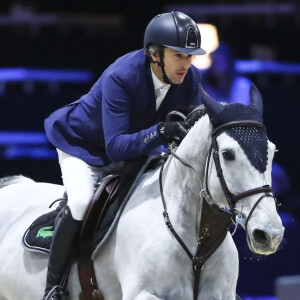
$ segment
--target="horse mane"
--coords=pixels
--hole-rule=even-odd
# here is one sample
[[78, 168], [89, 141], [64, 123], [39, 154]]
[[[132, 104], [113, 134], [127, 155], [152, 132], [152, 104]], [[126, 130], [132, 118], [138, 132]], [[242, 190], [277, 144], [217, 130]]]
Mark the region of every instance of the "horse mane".
[[205, 107], [202, 103], [201, 105], [197, 106], [193, 111], [188, 114], [183, 124], [185, 128], [190, 129], [191, 129], [198, 120], [207, 114]]
[[35, 181], [29, 178], [22, 175], [16, 175], [12, 176], [9, 176], [1, 178], [0, 179], [0, 188], [2, 188], [9, 185], [13, 184], [17, 184], [27, 182], [35, 182]]

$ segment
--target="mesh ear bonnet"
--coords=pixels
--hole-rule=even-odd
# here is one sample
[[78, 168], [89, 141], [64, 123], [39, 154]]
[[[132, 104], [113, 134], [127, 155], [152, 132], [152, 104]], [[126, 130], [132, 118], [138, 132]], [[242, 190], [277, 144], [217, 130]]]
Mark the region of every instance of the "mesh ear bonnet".
[[[268, 159], [268, 140], [266, 132], [263, 128], [252, 126], [238, 126], [226, 130], [226, 133], [239, 143], [250, 162], [255, 168], [261, 172], [265, 172], [266, 170]], [[210, 118], [212, 124], [214, 128], [227, 123], [235, 121], [248, 120], [256, 121], [262, 123], [263, 123], [263, 118], [261, 113], [257, 109], [254, 105], [245, 105], [238, 103], [233, 104], [224, 105], [223, 109], [216, 115]]]
[[229, 129], [226, 131], [233, 139], [237, 141], [245, 153], [251, 164], [258, 170], [262, 173], [266, 171], [267, 164], [268, 158], [268, 139], [266, 133], [264, 129], [252, 126], [241, 126]]

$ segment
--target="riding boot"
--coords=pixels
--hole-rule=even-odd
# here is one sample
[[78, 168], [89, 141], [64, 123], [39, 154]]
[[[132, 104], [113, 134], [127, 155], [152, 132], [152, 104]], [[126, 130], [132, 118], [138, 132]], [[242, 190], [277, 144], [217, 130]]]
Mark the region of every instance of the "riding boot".
[[67, 292], [62, 291], [60, 288], [60, 283], [76, 247], [82, 222], [73, 219], [70, 209], [67, 205], [63, 209], [62, 216], [55, 229], [50, 250], [46, 286], [45, 292], [43, 300], [59, 300], [68, 299]]

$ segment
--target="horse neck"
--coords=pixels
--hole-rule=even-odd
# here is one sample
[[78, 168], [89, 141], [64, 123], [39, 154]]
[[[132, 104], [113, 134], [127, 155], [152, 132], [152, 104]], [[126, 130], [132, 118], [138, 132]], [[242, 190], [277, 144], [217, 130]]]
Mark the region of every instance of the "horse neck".
[[191, 129], [188, 134], [177, 149], [176, 154], [190, 164], [197, 172], [185, 166], [178, 160], [174, 157], [169, 158], [164, 174], [164, 191], [170, 217], [176, 222], [186, 225], [188, 222], [195, 223], [196, 218], [199, 207], [199, 194], [201, 187], [199, 180], [199, 176], [203, 182], [206, 159], [208, 154], [210, 143], [211, 126], [208, 117], [206, 116], [198, 121]]

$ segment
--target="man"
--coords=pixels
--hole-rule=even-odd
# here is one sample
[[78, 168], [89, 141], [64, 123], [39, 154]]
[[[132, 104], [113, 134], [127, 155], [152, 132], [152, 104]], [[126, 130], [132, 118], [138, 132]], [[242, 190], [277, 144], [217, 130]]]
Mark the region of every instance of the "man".
[[201, 37], [198, 27], [191, 18], [181, 12], [172, 12], [158, 15], [151, 20], [146, 29], [144, 39], [144, 48], [127, 54], [121, 57], [108, 67], [89, 92], [78, 100], [56, 111], [45, 120], [45, 128], [49, 141], [57, 148], [62, 174], [63, 182], [68, 195], [68, 204], [55, 231], [50, 252], [46, 287], [44, 299], [67, 299], [67, 295], [60, 290], [59, 284], [66, 267], [72, 249], [77, 237], [85, 211], [93, 195], [96, 182], [115, 169], [119, 169], [124, 161], [140, 157], [161, 153], [165, 143], [175, 141], [179, 143], [188, 131], [178, 122], [164, 122], [166, 115], [179, 106], [184, 106], [200, 104], [200, 91], [198, 87], [201, 77], [200, 71], [191, 65], [192, 55], [202, 55], [206, 53], [201, 47]]

